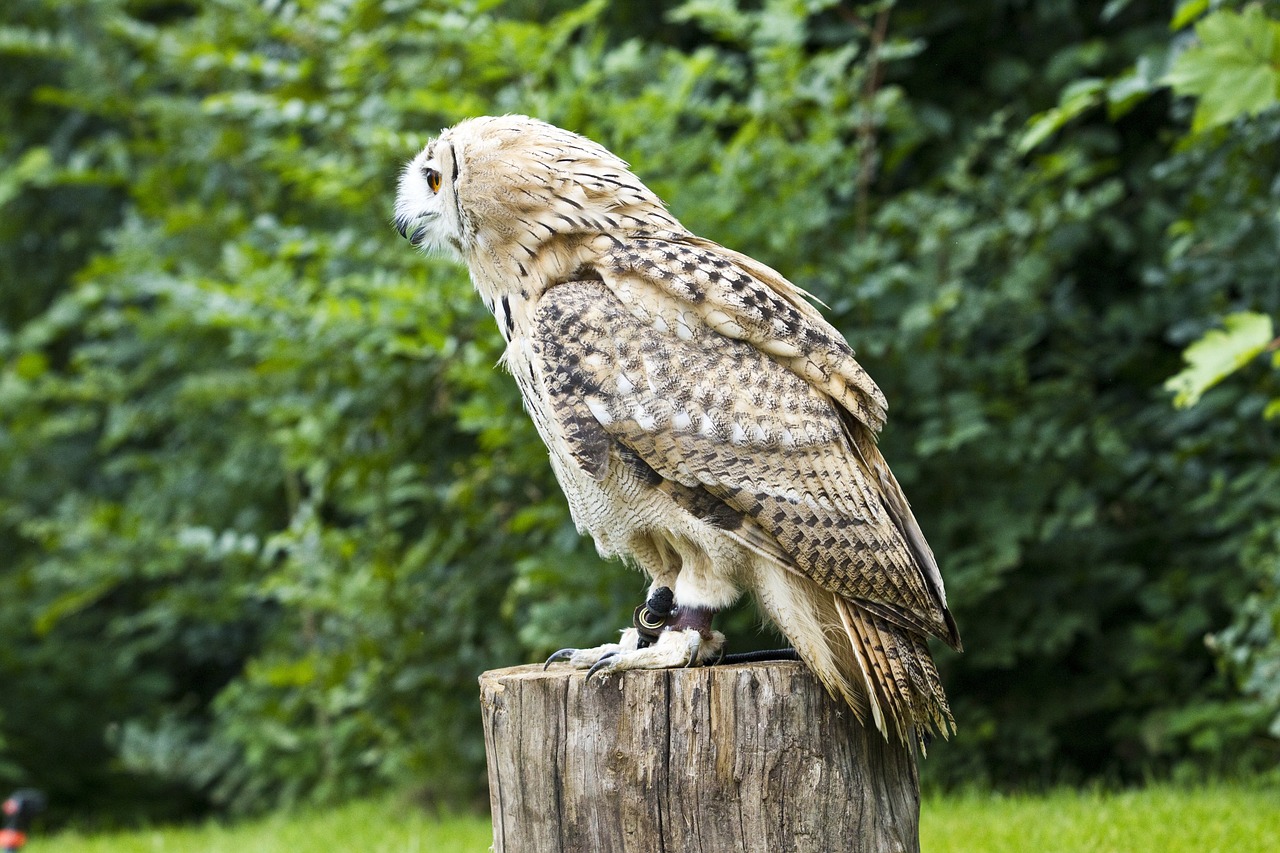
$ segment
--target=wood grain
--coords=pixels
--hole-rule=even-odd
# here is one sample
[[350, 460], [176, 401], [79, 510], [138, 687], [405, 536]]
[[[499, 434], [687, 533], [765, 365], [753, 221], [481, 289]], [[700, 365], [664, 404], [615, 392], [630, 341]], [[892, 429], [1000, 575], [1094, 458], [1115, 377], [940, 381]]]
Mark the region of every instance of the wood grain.
[[853, 851], [918, 851], [919, 804], [916, 759], [909, 749], [859, 725], [845, 704], [832, 699], [802, 663], [773, 662], [671, 670], [631, 671], [587, 683], [582, 673], [559, 664], [544, 673], [540, 664], [485, 672], [480, 679], [496, 853], [757, 853]]

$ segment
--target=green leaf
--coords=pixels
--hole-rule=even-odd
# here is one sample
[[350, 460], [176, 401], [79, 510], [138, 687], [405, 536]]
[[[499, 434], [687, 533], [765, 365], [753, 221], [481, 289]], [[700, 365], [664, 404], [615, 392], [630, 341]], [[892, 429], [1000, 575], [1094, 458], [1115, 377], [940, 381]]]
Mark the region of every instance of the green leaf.
[[1101, 102], [1107, 84], [1104, 80], [1097, 78], [1085, 78], [1073, 82], [1064, 88], [1057, 106], [1032, 117], [1028, 121], [1026, 130], [1017, 146], [1020, 153], [1027, 153], [1077, 116]]
[[23, 187], [28, 184], [39, 184], [48, 179], [54, 167], [52, 157], [48, 149], [42, 146], [32, 148], [26, 151], [17, 163], [0, 171], [0, 208], [2, 208], [20, 193]]
[[1226, 10], [1213, 13], [1199, 22], [1195, 29], [1199, 43], [1179, 55], [1164, 80], [1177, 94], [1194, 96], [1198, 99], [1192, 127], [1194, 133], [1229, 122], [1242, 115], [1255, 115], [1280, 103], [1280, 23], [1266, 18], [1259, 7], [1251, 6], [1241, 14]]
[[1164, 85], [1163, 77], [1168, 64], [1168, 59], [1165, 51], [1161, 50], [1157, 53], [1140, 56], [1129, 70], [1109, 81], [1106, 92], [1108, 113], [1109, 118], [1114, 121], [1124, 116], [1135, 106], [1155, 91], [1163, 89]]
[[1109, 0], [1104, 7], [1100, 15], [1100, 19], [1104, 22], [1110, 22], [1124, 12], [1131, 4], [1133, 0]]
[[1204, 13], [1209, 8], [1209, 0], [1182, 0], [1177, 7], [1170, 25], [1171, 30], [1176, 31], [1181, 29]]
[[49, 368], [48, 359], [41, 352], [24, 352], [18, 356], [15, 362], [15, 373], [24, 380], [34, 380], [45, 374]]
[[1167, 380], [1164, 387], [1175, 394], [1174, 405], [1180, 408], [1193, 406], [1208, 389], [1249, 362], [1266, 349], [1274, 337], [1273, 324], [1269, 315], [1251, 312], [1241, 312], [1225, 317], [1225, 330], [1211, 330], [1185, 350], [1183, 356], [1188, 365], [1184, 370]]

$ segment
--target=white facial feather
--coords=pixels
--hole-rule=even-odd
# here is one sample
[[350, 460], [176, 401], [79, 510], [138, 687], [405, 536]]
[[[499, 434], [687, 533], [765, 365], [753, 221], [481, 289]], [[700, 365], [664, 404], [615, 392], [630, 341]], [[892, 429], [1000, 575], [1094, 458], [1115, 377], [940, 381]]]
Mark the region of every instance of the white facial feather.
[[[452, 184], [446, 187], [441, 166], [433, 151], [434, 145], [430, 145], [406, 165], [399, 179], [394, 218], [397, 229], [415, 246], [429, 252], [441, 252], [451, 255], [458, 260], [463, 260], [461, 245], [462, 232]], [[433, 190], [427, 178], [430, 173], [440, 176], [437, 190]]]
[[511, 296], [515, 312], [549, 283], [563, 278], [588, 260], [585, 244], [606, 234], [638, 229], [683, 231], [654, 194], [629, 171], [626, 163], [598, 144], [576, 134], [524, 116], [471, 118], [443, 131], [406, 166], [400, 178], [395, 208], [395, 227], [423, 251], [448, 253], [466, 264], [486, 304], [496, 306], [503, 296]]

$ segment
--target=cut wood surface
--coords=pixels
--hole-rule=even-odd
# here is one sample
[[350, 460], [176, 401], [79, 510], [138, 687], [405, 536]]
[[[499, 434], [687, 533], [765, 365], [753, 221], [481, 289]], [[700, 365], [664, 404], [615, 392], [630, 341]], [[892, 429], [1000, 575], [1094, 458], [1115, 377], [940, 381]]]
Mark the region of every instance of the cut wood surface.
[[558, 663], [545, 672], [539, 664], [485, 672], [480, 680], [496, 853], [757, 853], [853, 851], [918, 851], [918, 777], [913, 751], [859, 725], [846, 705], [831, 698], [802, 663], [772, 662], [670, 670], [631, 671], [587, 682], [582, 672]]

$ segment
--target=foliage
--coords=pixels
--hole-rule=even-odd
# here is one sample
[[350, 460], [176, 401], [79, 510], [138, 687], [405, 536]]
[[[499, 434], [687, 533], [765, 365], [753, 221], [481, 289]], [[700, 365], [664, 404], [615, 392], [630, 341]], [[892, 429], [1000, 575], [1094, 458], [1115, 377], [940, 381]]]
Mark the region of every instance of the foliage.
[[[968, 653], [941, 659], [962, 733], [931, 750], [925, 773], [940, 784], [1025, 784], [1268, 767], [1277, 757], [1272, 654], [1280, 465], [1275, 432], [1257, 416], [1276, 394], [1275, 375], [1249, 373], [1209, 390], [1195, 408], [1171, 412], [1161, 388], [1184, 346], [1231, 313], [1280, 313], [1273, 253], [1280, 240], [1280, 117], [1248, 100], [1239, 117], [1190, 135], [1192, 109], [1162, 82], [1182, 39], [1143, 4], [1036, 1], [1021, 6], [706, 0], [677, 4], [506, 2], [19, 0], [5, 5], [0, 50], [0, 555], [0, 779], [48, 787], [61, 808], [117, 821], [137, 812], [333, 800], [408, 782], [435, 796], [471, 796], [484, 785], [474, 676], [610, 633], [627, 619], [643, 588], [638, 574], [603, 564], [577, 535], [510, 379], [494, 369], [502, 342], [459, 269], [414, 255], [388, 224], [396, 171], [437, 128], [474, 113], [528, 112], [595, 137], [626, 158], [692, 230], [759, 257], [822, 298], [892, 402], [884, 446], [941, 560]], [[735, 644], [767, 643], [747, 609], [729, 620]]]
[[1192, 122], [1192, 132], [1227, 123], [1241, 116], [1258, 114], [1280, 103], [1280, 22], [1266, 17], [1260, 5], [1250, 5], [1241, 14], [1229, 9], [1219, 9], [1200, 20], [1194, 29], [1199, 43], [1180, 53], [1165, 78], [1176, 94], [1197, 97], [1197, 103]]
[[[1165, 79], [1176, 92], [1197, 98], [1191, 133], [1272, 110], [1280, 103], [1280, 21], [1265, 15], [1261, 4], [1247, 6], [1242, 14], [1219, 8], [1196, 24], [1198, 43], [1178, 56]], [[1280, 737], [1280, 689], [1276, 687], [1280, 669], [1280, 549], [1280, 528], [1263, 520], [1254, 526], [1252, 540], [1245, 545], [1242, 561], [1259, 584], [1238, 608], [1232, 626], [1206, 639], [1246, 694], [1256, 697], [1262, 717], [1271, 716], [1270, 734]], [[1175, 406], [1194, 405], [1208, 388], [1246, 366], [1264, 351], [1280, 346], [1270, 314], [1243, 311], [1224, 316], [1225, 331], [1209, 330], [1182, 353], [1189, 366], [1165, 383], [1166, 390], [1175, 391]], [[1262, 411], [1265, 418], [1280, 417], [1280, 396], [1274, 396]], [[1191, 19], [1190, 14], [1175, 15], [1174, 27]], [[1272, 366], [1280, 371], [1280, 351], [1271, 357]], [[1198, 2], [1186, 5], [1200, 11]]]
[[1272, 320], [1268, 315], [1252, 312], [1237, 312], [1224, 318], [1225, 330], [1211, 330], [1185, 350], [1183, 355], [1188, 364], [1183, 371], [1166, 381], [1165, 388], [1175, 393], [1174, 404], [1179, 407], [1193, 406], [1208, 389], [1253, 360], [1270, 347], [1274, 336]]
[[1239, 607], [1232, 625], [1208, 638], [1212, 648], [1218, 650], [1229, 671], [1237, 680], [1245, 694], [1255, 698], [1259, 716], [1269, 720], [1268, 732], [1280, 739], [1280, 532], [1275, 525], [1258, 524], [1252, 541], [1247, 543], [1242, 562], [1258, 580], [1258, 586]]

